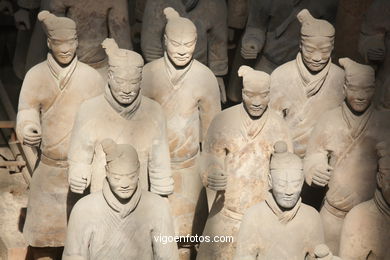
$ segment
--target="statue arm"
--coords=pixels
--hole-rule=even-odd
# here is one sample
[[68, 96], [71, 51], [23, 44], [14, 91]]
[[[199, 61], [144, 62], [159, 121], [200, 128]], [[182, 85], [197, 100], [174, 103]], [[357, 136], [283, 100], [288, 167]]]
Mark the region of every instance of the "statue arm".
[[[304, 173], [306, 182], [308, 185], [317, 184], [318, 186], [316, 175], [321, 175], [326, 174], [327, 171], [330, 170], [329, 160], [330, 152], [327, 148], [327, 144], [329, 139], [326, 132], [330, 130], [325, 126], [330, 122], [323, 117], [318, 120], [318, 122], [314, 128], [310, 137], [307, 148], [304, 160]], [[326, 186], [327, 182], [322, 185], [319, 186]], [[312, 181], [314, 177], [314, 182]]]
[[212, 185], [209, 181], [209, 177], [215, 176], [217, 182], [217, 178], [221, 179], [223, 175], [226, 182], [226, 175], [224, 167], [224, 163], [226, 155], [226, 142], [230, 141], [225, 138], [220, 125], [218, 118], [214, 118], [210, 125], [203, 145], [201, 169], [201, 178], [203, 183], [205, 187], [210, 187], [212, 190], [213, 188], [209, 186]]
[[160, 1], [153, 0], [155, 1], [147, 1], [146, 4], [143, 17], [142, 29], [141, 38], [141, 48], [146, 62], [149, 62], [164, 56], [163, 55], [163, 44], [162, 40], [166, 23], [166, 20], [163, 14], [163, 5], [159, 3]]
[[252, 59], [256, 58], [257, 54], [260, 53], [264, 46], [266, 38], [266, 35], [268, 28], [270, 1], [249, 0], [249, 10], [248, 19], [244, 35], [242, 39], [242, 46], [241, 53], [244, 59]]
[[201, 134], [200, 139], [201, 144], [206, 136], [209, 127], [213, 119], [221, 110], [220, 97], [220, 93], [218, 83], [214, 75], [210, 74], [210, 79], [207, 83], [207, 87], [205, 93], [203, 93], [199, 101], [199, 107]]
[[132, 45], [130, 33], [130, 28], [128, 8], [128, 1], [124, 0], [118, 0], [113, 2], [114, 3], [108, 14], [108, 19], [109, 37], [115, 39], [119, 47], [125, 49], [132, 50], [133, 46]]
[[363, 22], [361, 28], [359, 43], [359, 51], [361, 55], [365, 58], [366, 62], [373, 61], [383, 61], [385, 57], [386, 46], [385, 45], [385, 38], [386, 34], [390, 31], [390, 23], [384, 18], [390, 16], [390, 5], [385, 1], [374, 1], [367, 11]]
[[20, 142], [31, 146], [35, 146], [39, 145], [41, 138], [41, 132], [40, 114], [41, 102], [37, 93], [41, 92], [39, 84], [39, 80], [37, 80], [35, 73], [30, 70], [26, 75], [25, 79], [24, 79], [19, 98], [18, 114], [16, 120], [16, 131], [18, 138]]
[[81, 105], [73, 128], [70, 143], [68, 154], [68, 162], [69, 166], [68, 173], [68, 177], [70, 185], [71, 190], [76, 193], [83, 193], [85, 189], [89, 186], [91, 178], [92, 172], [92, 166], [91, 166], [94, 154], [95, 145], [94, 138], [94, 130], [90, 123], [87, 111], [85, 111], [84, 107], [85, 106]]
[[228, 38], [227, 15], [227, 8], [225, 0], [214, 0], [216, 1], [211, 1], [214, 5], [215, 10], [210, 10], [209, 13], [213, 19], [213, 26], [209, 32], [208, 39], [208, 66], [211, 70], [216, 76], [223, 76], [227, 74], [228, 70], [228, 63], [227, 48]]
[[91, 232], [89, 227], [91, 224], [87, 222], [90, 216], [86, 216], [86, 212], [81, 208], [78, 202], [72, 210], [68, 223], [66, 239], [63, 254], [63, 260], [85, 260], [89, 259], [88, 255], [89, 247], [89, 242], [92, 236], [92, 232]]
[[150, 191], [156, 194], [163, 195], [168, 195], [172, 194], [174, 182], [173, 179], [170, 166], [170, 158], [169, 147], [167, 139], [166, 120], [161, 108], [159, 104], [155, 103], [159, 108], [159, 112], [155, 111], [157, 113], [156, 118], [157, 126], [156, 124], [157, 134], [154, 138], [151, 150], [149, 154], [148, 166], [148, 170], [150, 182], [151, 186]]
[[162, 201], [163, 206], [161, 211], [157, 212], [160, 217], [156, 227], [152, 230], [151, 234], [152, 244], [154, 259], [167, 260], [178, 260], [179, 258], [177, 245], [175, 241], [171, 242], [167, 241], [162, 241], [169, 238], [170, 236], [171, 240], [175, 235], [174, 230], [173, 219], [169, 210], [169, 204], [167, 200]]

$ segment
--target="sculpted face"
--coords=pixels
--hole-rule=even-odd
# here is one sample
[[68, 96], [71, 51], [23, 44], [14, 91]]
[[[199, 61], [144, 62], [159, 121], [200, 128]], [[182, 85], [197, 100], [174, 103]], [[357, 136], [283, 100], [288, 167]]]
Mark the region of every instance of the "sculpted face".
[[47, 43], [50, 50], [54, 58], [59, 64], [59, 65], [64, 66], [68, 65], [73, 59], [76, 53], [76, 51], [78, 44], [78, 40], [76, 35], [73, 35], [73, 36], [57, 38], [55, 39], [48, 38]]
[[302, 187], [304, 181], [303, 176], [302, 170], [296, 169], [285, 169], [281, 170], [272, 170], [271, 175], [272, 193], [277, 203], [280, 207], [288, 210], [294, 207], [299, 200]]
[[346, 96], [346, 101], [350, 109], [352, 109], [354, 112], [361, 113], [363, 112], [370, 106], [372, 98], [373, 98], [375, 90], [374, 86], [360, 86], [344, 85], [344, 88]]
[[186, 66], [192, 59], [196, 44], [197, 37], [196, 32], [187, 32], [182, 30], [180, 31], [170, 30], [164, 35], [167, 54], [170, 59], [176, 66], [181, 67]]
[[334, 38], [330, 37], [316, 36], [308, 37], [306, 36], [301, 38], [301, 48], [302, 58], [304, 63], [309, 70], [314, 73], [319, 72], [326, 66], [330, 58], [334, 45]]
[[242, 96], [244, 105], [246, 110], [251, 117], [253, 117], [257, 118], [261, 117], [267, 108], [270, 100], [269, 95], [269, 85], [268, 87], [264, 86], [261, 86], [261, 84], [255, 84], [251, 83], [253, 84], [244, 84], [244, 87], [242, 91]]
[[137, 187], [138, 181], [139, 172], [139, 168], [132, 172], [124, 173], [118, 173], [110, 172], [110, 171], [106, 166], [106, 170], [108, 182], [112, 192], [119, 198], [125, 200], [131, 198], [131, 197], [134, 193]]
[[110, 88], [112, 94], [116, 101], [123, 106], [127, 106], [133, 103], [139, 94], [140, 90], [141, 79], [141, 75], [133, 72], [126, 71], [123, 69], [118, 69], [114, 71], [109, 69], [108, 76], [108, 81]]

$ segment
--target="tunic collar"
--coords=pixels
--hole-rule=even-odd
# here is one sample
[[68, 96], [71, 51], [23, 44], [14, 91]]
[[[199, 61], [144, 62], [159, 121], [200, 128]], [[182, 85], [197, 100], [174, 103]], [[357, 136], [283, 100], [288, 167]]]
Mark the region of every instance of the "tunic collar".
[[120, 203], [111, 190], [108, 183], [107, 179], [104, 179], [103, 187], [102, 192], [103, 192], [103, 196], [105, 199], [108, 205], [116, 212], [118, 212], [121, 218], [125, 218], [126, 217], [136, 208], [141, 197], [141, 189], [139, 185], [139, 183], [136, 190], [129, 201], [125, 204]]
[[50, 70], [51, 74], [56, 82], [59, 89], [62, 90], [66, 87], [73, 73], [74, 72], [78, 61], [77, 56], [74, 57], [72, 61], [69, 65], [65, 67], [61, 67], [54, 58], [51, 53], [48, 53], [47, 58], [47, 63]]
[[390, 208], [389, 206], [383, 197], [382, 193], [377, 189], [375, 192], [374, 197], [374, 201], [379, 211], [385, 216], [390, 219]]
[[318, 73], [314, 75], [307, 69], [303, 61], [301, 52], [300, 54], [299, 52], [296, 58], [296, 64], [301, 80], [303, 86], [307, 97], [309, 98], [319, 92], [327, 76], [330, 69], [331, 64], [331, 60], [330, 58], [326, 66]]
[[347, 124], [349, 129], [350, 129], [352, 138], [357, 138], [363, 132], [367, 125], [370, 118], [373, 113], [373, 107], [371, 106], [365, 111], [363, 115], [358, 116], [354, 115], [350, 109], [347, 105], [345, 101], [342, 105], [342, 115], [344, 120]]
[[135, 114], [139, 108], [141, 103], [142, 98], [142, 94], [140, 92], [137, 97], [133, 102], [133, 103], [126, 107], [121, 106], [115, 99], [112, 95], [111, 91], [108, 85], [108, 83], [105, 87], [105, 98], [107, 101], [115, 111], [119, 113], [122, 117], [128, 120], [130, 120]]
[[245, 138], [249, 140], [254, 140], [252, 139], [256, 138], [263, 128], [268, 118], [269, 112], [269, 108], [266, 109], [266, 110], [260, 118], [256, 120], [254, 120], [250, 117], [245, 109], [244, 104], [243, 102], [240, 109], [240, 110], [242, 126], [242, 133]]
[[187, 73], [191, 68], [193, 63], [193, 58], [190, 62], [185, 68], [179, 70], [175, 68], [168, 56], [166, 52], [164, 54], [164, 60], [166, 71], [168, 75], [169, 82], [170, 82], [172, 87], [176, 90], [181, 87], [184, 81], [184, 79]]
[[278, 218], [279, 220], [282, 224], [286, 224], [292, 220], [296, 215], [301, 205], [301, 199], [300, 197], [297, 203], [293, 208], [289, 210], [283, 211], [280, 208], [277, 204], [271, 192], [269, 192], [265, 201], [266, 203], [272, 211]]

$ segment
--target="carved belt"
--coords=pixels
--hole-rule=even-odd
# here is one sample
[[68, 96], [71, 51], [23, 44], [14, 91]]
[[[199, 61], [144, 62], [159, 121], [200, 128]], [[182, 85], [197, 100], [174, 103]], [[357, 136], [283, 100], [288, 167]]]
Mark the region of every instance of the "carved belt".
[[339, 218], [345, 218], [345, 217], [348, 212], [337, 208], [331, 205], [325, 197], [325, 199], [323, 207], [329, 212], [333, 215]]
[[50, 166], [62, 168], [67, 168], [68, 166], [68, 162], [65, 160], [58, 160], [52, 159], [48, 157], [43, 154], [41, 154], [40, 161], [45, 164]]

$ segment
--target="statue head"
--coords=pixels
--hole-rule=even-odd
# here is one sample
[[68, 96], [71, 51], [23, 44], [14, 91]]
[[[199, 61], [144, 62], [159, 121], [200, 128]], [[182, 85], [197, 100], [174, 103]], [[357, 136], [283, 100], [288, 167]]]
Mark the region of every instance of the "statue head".
[[363, 113], [370, 106], [375, 90], [375, 72], [373, 68], [367, 65], [360, 64], [348, 58], [342, 58], [338, 60], [340, 64], [344, 69], [345, 71], [345, 78], [344, 89], [346, 97], [346, 101], [349, 108], [355, 113]]
[[140, 93], [140, 87], [142, 76], [142, 70], [144, 63], [142, 56], [136, 52], [124, 49], [120, 49], [114, 39], [108, 38], [102, 42], [102, 46], [105, 50], [108, 57], [109, 68], [108, 71], [108, 83], [112, 94], [115, 100], [122, 106], [127, 106], [133, 103]]
[[173, 8], [169, 7], [164, 9], [164, 13], [167, 19], [167, 23], [165, 29], [164, 39], [166, 52], [170, 60], [175, 66], [179, 67], [183, 67], [189, 64], [193, 57], [193, 54], [195, 50], [197, 38], [197, 31], [195, 26], [192, 21], [186, 18], [181, 17]]
[[304, 180], [303, 169], [303, 163], [299, 156], [296, 155], [287, 151], [287, 144], [282, 141], [277, 141], [274, 146], [274, 152], [271, 158], [270, 166], [269, 183], [270, 187], [272, 187], [272, 193], [276, 202], [282, 210], [288, 210], [293, 208], [298, 202]]
[[245, 65], [240, 67], [238, 71], [238, 75], [243, 78], [243, 84], [242, 95], [244, 106], [247, 112], [252, 118], [256, 119], [261, 117], [266, 110], [268, 106], [270, 100], [269, 96], [270, 88], [270, 77], [267, 73], [260, 71], [255, 70]]
[[381, 192], [384, 199], [387, 203], [390, 208], [390, 144], [385, 142], [382, 142], [377, 145], [377, 149], [379, 158], [380, 158], [378, 163], [379, 167], [377, 168], [379, 168], [377, 176], [377, 183], [378, 187]]
[[325, 20], [316, 19], [311, 15], [307, 9], [303, 9], [302, 11], [298, 13], [297, 17], [301, 24], [301, 35], [300, 48], [303, 62], [310, 72], [317, 73], [321, 71], [327, 65], [329, 61], [334, 47], [334, 43], [335, 29], [330, 23]]
[[138, 157], [137, 152], [131, 145], [127, 144], [117, 144], [111, 139], [106, 139], [101, 142], [103, 150], [106, 155], [106, 174], [109, 185], [111, 190], [116, 197], [120, 200], [126, 200], [130, 199], [136, 190], [138, 185], [139, 173], [140, 169], [140, 165]]
[[48, 47], [52, 54], [54, 58], [60, 66], [66, 66], [72, 61], [76, 54], [76, 50], [78, 45], [78, 41], [76, 27], [76, 23], [69, 18], [65, 17], [58, 17], [54, 15], [47, 11], [41, 11], [38, 15], [38, 20], [42, 22], [43, 28], [47, 36], [47, 43]]

